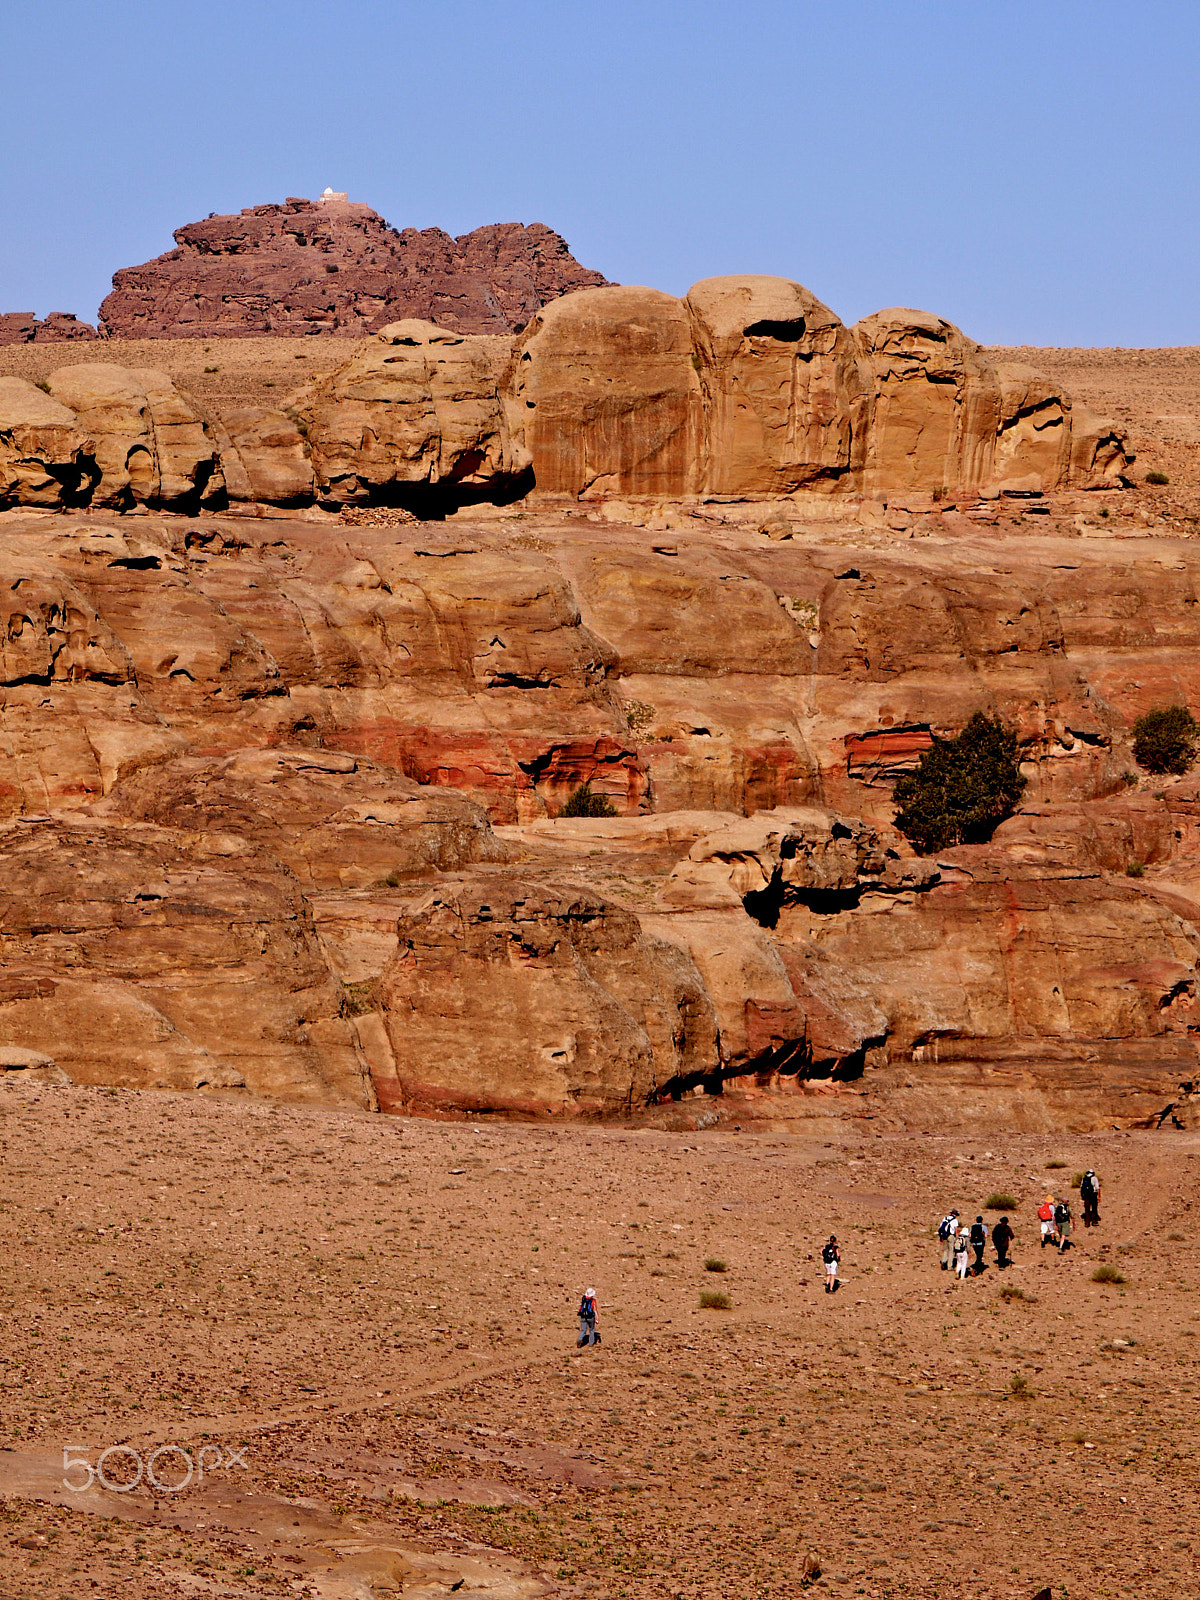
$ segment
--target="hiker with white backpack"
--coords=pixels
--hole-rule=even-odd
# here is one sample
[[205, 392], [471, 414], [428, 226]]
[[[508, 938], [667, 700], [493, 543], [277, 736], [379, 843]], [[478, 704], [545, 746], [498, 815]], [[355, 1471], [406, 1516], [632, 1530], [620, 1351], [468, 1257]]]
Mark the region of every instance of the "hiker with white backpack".
[[969, 1274], [970, 1242], [967, 1230], [958, 1228], [952, 1237], [953, 1253], [953, 1263], [959, 1281], [965, 1281]]

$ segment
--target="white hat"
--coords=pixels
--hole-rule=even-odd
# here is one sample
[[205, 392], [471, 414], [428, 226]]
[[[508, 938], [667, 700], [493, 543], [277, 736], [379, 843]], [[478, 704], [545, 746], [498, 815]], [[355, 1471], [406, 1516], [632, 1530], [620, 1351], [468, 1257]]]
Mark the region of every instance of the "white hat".
[[595, 1298], [595, 1291], [594, 1287], [588, 1287], [585, 1292], [587, 1298]]

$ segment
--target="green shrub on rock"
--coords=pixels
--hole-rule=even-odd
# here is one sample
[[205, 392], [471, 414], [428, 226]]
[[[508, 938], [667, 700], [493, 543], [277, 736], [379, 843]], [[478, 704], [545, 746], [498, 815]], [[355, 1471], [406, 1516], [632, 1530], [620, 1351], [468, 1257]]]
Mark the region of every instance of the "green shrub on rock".
[[605, 818], [618, 816], [616, 808], [605, 796], [592, 793], [590, 780], [575, 788], [558, 814], [563, 817]]
[[976, 711], [958, 737], [943, 739], [935, 736], [929, 749], [924, 752], [916, 771], [901, 778], [895, 785], [896, 825], [918, 852], [929, 854], [962, 843], [986, 842], [1002, 820], [1012, 814], [1026, 785], [1017, 758], [1016, 735], [999, 720]]
[[1133, 729], [1133, 755], [1138, 764], [1151, 773], [1181, 775], [1188, 770], [1195, 758], [1200, 726], [1186, 705], [1153, 708], [1135, 721]]

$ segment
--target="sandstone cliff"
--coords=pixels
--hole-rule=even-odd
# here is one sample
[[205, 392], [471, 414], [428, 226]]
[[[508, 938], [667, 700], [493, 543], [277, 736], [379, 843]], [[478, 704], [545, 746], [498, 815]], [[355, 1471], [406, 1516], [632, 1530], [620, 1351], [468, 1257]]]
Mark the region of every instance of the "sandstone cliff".
[[940, 500], [1117, 486], [1132, 462], [1123, 430], [1074, 405], [1062, 387], [1027, 367], [991, 363], [978, 346], [940, 318], [908, 310], [883, 311], [848, 329], [801, 285], [779, 278], [743, 277], [705, 280], [681, 300], [650, 289], [606, 287], [567, 293], [535, 313], [521, 335], [481, 333], [414, 318], [389, 323], [338, 367], [274, 407], [237, 407], [206, 415], [161, 372], [94, 362], [50, 372], [45, 386], [75, 414], [76, 431], [95, 440], [89, 465], [73, 441], [27, 435], [32, 386], [9, 378], [0, 401], [0, 502], [50, 504], [50, 483], [61, 482], [61, 504], [198, 506], [222, 500], [331, 507], [396, 502], [438, 516], [473, 500], [736, 499], [925, 495]]
[[562, 238], [544, 225], [497, 224], [454, 238], [437, 228], [394, 230], [368, 206], [334, 197], [314, 201], [292, 199], [186, 225], [175, 231], [176, 249], [142, 265], [119, 270], [100, 309], [100, 331], [109, 338], [211, 338], [258, 334], [336, 334], [355, 338], [395, 320], [416, 317], [467, 333], [508, 333], [543, 305], [564, 292], [606, 281], [574, 260]]
[[[1160, 536], [1079, 537], [1079, 496], [1049, 516], [996, 526], [936, 512], [919, 540], [818, 523], [780, 544], [715, 509], [648, 554], [645, 529], [561, 514], [466, 525], [448, 539], [421, 527], [11, 511], [0, 520], [2, 623], [0, 1046], [48, 1055], [74, 1080], [205, 1088], [437, 1114], [650, 1114], [660, 1102], [689, 1117], [721, 1104], [780, 1118], [850, 1112], [904, 1121], [1091, 1126], [1151, 1119], [1194, 1076], [1196, 964], [1200, 943], [1200, 805], [1190, 780], [1141, 782], [1129, 758], [1129, 727], [1148, 703], [1200, 694], [1189, 612], [1200, 577], [1189, 542]], [[930, 740], [983, 705], [1016, 725], [1029, 784], [1022, 810], [987, 844], [918, 860], [890, 827], [890, 781]], [[147, 382], [119, 400], [122, 425], [169, 480], [195, 445], [134, 430]], [[613, 819], [560, 819], [562, 801], [585, 780], [615, 804]], [[37, 389], [48, 412], [30, 427], [71, 427]]]

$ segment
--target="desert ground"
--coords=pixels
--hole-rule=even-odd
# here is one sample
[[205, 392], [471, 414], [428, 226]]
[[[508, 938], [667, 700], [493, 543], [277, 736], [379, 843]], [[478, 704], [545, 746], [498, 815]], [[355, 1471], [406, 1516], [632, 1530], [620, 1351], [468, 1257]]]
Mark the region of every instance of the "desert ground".
[[[458, 1594], [714, 1597], [795, 1595], [815, 1557], [817, 1593], [1028, 1600], [1045, 1585], [1073, 1600], [1195, 1593], [1199, 1547], [1194, 1449], [1198, 1134], [1175, 1131], [980, 1140], [923, 1132], [876, 1134], [866, 1119], [824, 1139], [735, 1125], [687, 1135], [612, 1126], [419, 1121], [190, 1095], [26, 1086], [0, 1095], [6, 1258], [0, 1276], [3, 1315], [2, 1592], [8, 1597]], [[1004, 1191], [1016, 1199], [1014, 1266], [961, 1284], [939, 1270], [936, 1220], [953, 1204], [969, 1218]], [[1102, 1221], [1062, 1257], [1037, 1245], [1037, 1200], [1090, 1165], [1103, 1176]], [[182, 1446], [207, 1469], [184, 1490], [121, 1489], [147, 1460], [164, 1445]], [[589, 1283], [598, 1289], [602, 1345], [577, 1351], [574, 1308]], [[818, 1248], [831, 1230], [844, 1245], [841, 1291], [824, 1294]], [[152, 1458], [160, 1485], [186, 1478], [186, 1457], [169, 1450]], [[705, 1290], [727, 1295], [729, 1308], [701, 1309]], [[1093, 1282], [1107, 1264], [1124, 1282]]]

